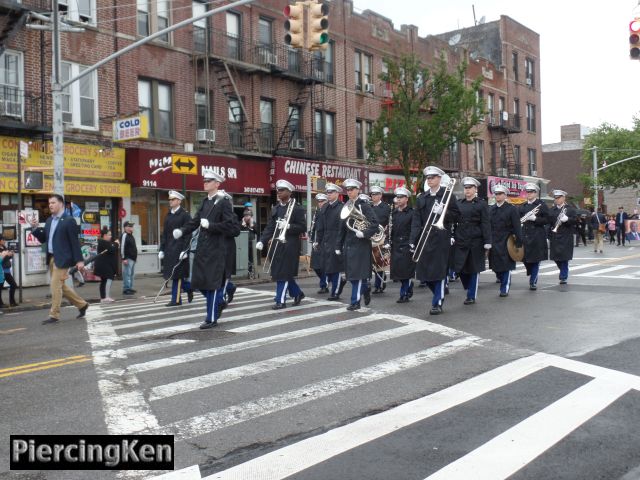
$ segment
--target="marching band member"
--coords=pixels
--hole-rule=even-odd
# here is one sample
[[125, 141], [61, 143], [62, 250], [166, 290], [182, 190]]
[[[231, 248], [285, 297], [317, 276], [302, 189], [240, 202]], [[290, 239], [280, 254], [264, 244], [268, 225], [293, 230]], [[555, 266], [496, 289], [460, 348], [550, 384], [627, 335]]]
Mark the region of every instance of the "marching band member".
[[[451, 193], [449, 205], [444, 218], [444, 229], [433, 228], [416, 265], [416, 276], [421, 282], [425, 282], [433, 294], [430, 315], [437, 315], [443, 312], [442, 308], [445, 292], [445, 284], [448, 268], [449, 254], [452, 242], [451, 227], [457, 220], [460, 214], [455, 196]], [[444, 171], [434, 166], [428, 166], [423, 170], [426, 180], [423, 193], [418, 196], [412, 222], [410, 245], [413, 254], [424, 228], [431, 228], [426, 223], [432, 211], [435, 218], [443, 214], [446, 201], [442, 201], [447, 187], [441, 186], [441, 182]], [[432, 221], [433, 225], [437, 218]]]
[[351, 281], [352, 287], [351, 303], [346, 309], [350, 311], [361, 309], [361, 298], [363, 297], [366, 305], [370, 304], [370, 296], [371, 292], [367, 282], [370, 277], [372, 268], [372, 250], [371, 237], [379, 231], [376, 217], [369, 203], [359, 198], [361, 183], [354, 179], [346, 179], [343, 184], [349, 197], [349, 203], [353, 204], [353, 208], [361, 210], [368, 223], [367, 227], [364, 231], [358, 230], [354, 231], [347, 227], [347, 219], [342, 221], [341, 232], [335, 245], [335, 253], [344, 257], [346, 280]]
[[219, 194], [218, 188], [226, 178], [208, 169], [204, 175], [204, 190], [208, 194], [195, 216], [185, 226], [173, 230], [173, 237], [178, 240], [184, 235], [188, 235], [198, 229], [198, 239], [195, 253], [191, 283], [192, 288], [200, 290], [205, 297], [207, 309], [205, 321], [200, 325], [200, 329], [208, 329], [216, 326], [221, 313], [224, 280], [226, 250], [225, 245], [225, 236], [233, 227], [233, 212], [231, 204], [224, 196]]
[[[231, 280], [232, 275], [236, 275], [236, 246], [235, 237], [239, 236], [241, 231], [241, 226], [237, 217], [234, 212], [233, 219], [233, 224], [230, 229], [225, 238], [226, 257], [225, 270], [225, 283], [223, 287], [223, 296], [222, 309], [226, 308], [233, 300], [236, 289], [236, 287]], [[232, 206], [233, 202], [232, 196], [223, 190], [218, 193], [222, 193], [227, 201], [228, 200]]]
[[490, 215], [492, 240], [491, 241], [492, 247], [489, 253], [489, 263], [490, 267], [495, 273], [500, 285], [500, 297], [507, 297], [509, 292], [511, 280], [511, 271], [515, 269], [516, 265], [515, 261], [510, 257], [507, 246], [508, 238], [513, 234], [516, 238], [516, 247], [522, 247], [522, 234], [520, 220], [517, 208], [513, 205], [506, 201], [508, 190], [504, 185], [496, 185], [493, 190], [496, 199], [496, 203], [490, 207]]
[[[301, 246], [300, 235], [306, 231], [306, 216], [304, 208], [291, 199], [291, 195], [295, 190], [293, 185], [288, 181], [281, 179], [276, 182], [276, 186], [278, 202], [272, 209], [269, 221], [256, 247], [258, 250], [262, 250], [267, 242], [271, 239], [267, 257], [267, 261], [271, 261], [270, 275], [277, 282], [274, 310], [286, 308], [287, 292], [294, 300], [293, 305], [298, 306], [305, 295], [294, 279], [298, 274], [300, 250]], [[286, 228], [284, 244], [277, 239], [281, 234]], [[290, 217], [287, 224], [287, 214], [290, 210]]]
[[553, 190], [554, 201], [554, 205], [549, 212], [549, 223], [552, 227], [550, 231], [550, 259], [554, 260], [559, 269], [559, 284], [567, 284], [569, 272], [569, 260], [572, 260], [574, 247], [573, 240], [573, 236], [576, 220], [576, 211], [565, 203], [567, 193], [562, 190]]
[[463, 286], [467, 292], [464, 304], [468, 305], [476, 303], [479, 273], [485, 270], [485, 258], [491, 248], [491, 230], [488, 206], [485, 201], [477, 197], [477, 190], [480, 185], [479, 181], [471, 177], [465, 177], [462, 181], [464, 189], [464, 197], [458, 201], [460, 215], [455, 232], [454, 257], [454, 271], [458, 273]]
[[[391, 207], [386, 203], [382, 201], [384, 190], [382, 187], [376, 186], [370, 187], [370, 194], [372, 201], [371, 205], [379, 224], [386, 230], [388, 225], [391, 211]], [[373, 294], [382, 293], [386, 287], [386, 273], [383, 269], [378, 271], [374, 271], [375, 280], [374, 281], [374, 289]]]
[[320, 294], [328, 293], [329, 291], [327, 287], [327, 276], [324, 271], [323, 252], [319, 249], [319, 244], [316, 239], [319, 222], [319, 218], [322, 213], [322, 208], [327, 202], [327, 195], [323, 193], [318, 193], [315, 198], [317, 203], [317, 207], [313, 219], [309, 234], [309, 238], [312, 244], [311, 261], [311, 267], [319, 278], [319, 286], [320, 288], [317, 293]]
[[395, 207], [392, 213], [387, 234], [391, 251], [390, 276], [392, 280], [401, 282], [400, 293], [400, 297], [396, 303], [407, 303], [413, 295], [413, 278], [415, 274], [415, 262], [413, 262], [409, 243], [413, 213], [413, 209], [408, 204], [409, 197], [411, 196], [411, 192], [405, 187], [399, 187], [394, 190], [395, 198]]
[[191, 216], [181, 206], [181, 202], [185, 197], [178, 192], [172, 190], [168, 192], [169, 206], [170, 210], [165, 218], [164, 227], [160, 241], [160, 250], [158, 253], [159, 260], [163, 261], [162, 268], [163, 276], [165, 280], [172, 278], [171, 299], [167, 306], [177, 306], [182, 304], [182, 299], [181, 295], [183, 286], [187, 294], [189, 304], [193, 299], [193, 292], [188, 280], [189, 276], [189, 263], [186, 259], [180, 258], [181, 253], [186, 250], [190, 243], [190, 237], [183, 237], [178, 239], [174, 239], [172, 233], [174, 229], [181, 228], [191, 220]]
[[[519, 211], [520, 216], [528, 215], [522, 229], [524, 252], [524, 257], [523, 262], [526, 268], [527, 276], [529, 276], [530, 290], [536, 290], [540, 262], [548, 259], [547, 237], [545, 227], [548, 222], [549, 215], [548, 208], [545, 203], [538, 198], [539, 187], [535, 184], [531, 183], [526, 183], [525, 188], [527, 198], [527, 202], [521, 205]], [[530, 212], [537, 208], [539, 209], [535, 215]]]
[[334, 301], [338, 301], [344, 285], [340, 274], [344, 269], [343, 258], [335, 253], [335, 239], [339, 237], [341, 226], [340, 214], [344, 204], [339, 200], [339, 196], [342, 192], [342, 188], [332, 183], [328, 183], [325, 188], [328, 201], [322, 208], [318, 224], [316, 228], [316, 232], [314, 248], [318, 249], [322, 255], [324, 272], [331, 287], [330, 295], [327, 300]]

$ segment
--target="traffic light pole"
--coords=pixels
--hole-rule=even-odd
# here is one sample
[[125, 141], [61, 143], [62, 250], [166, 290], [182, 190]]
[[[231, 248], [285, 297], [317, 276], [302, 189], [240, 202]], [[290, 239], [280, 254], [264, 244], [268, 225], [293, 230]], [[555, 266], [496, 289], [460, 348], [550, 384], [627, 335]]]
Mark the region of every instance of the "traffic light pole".
[[605, 163], [602, 167], [598, 167], [597, 152], [598, 146], [591, 147], [592, 152], [593, 166], [594, 192], [594, 205], [595, 211], [597, 214], [599, 201], [598, 197], [599, 193], [598, 176], [598, 172], [619, 164], [632, 160], [640, 158], [640, 155], [637, 155], [622, 159], [610, 164]]
[[105, 64], [155, 39], [163, 36], [173, 31], [221, 12], [254, 2], [256, 0], [239, 0], [211, 10], [200, 15], [182, 21], [139, 40], [109, 56], [84, 70], [76, 76], [64, 82], [61, 82], [60, 75], [61, 51], [60, 46], [60, 29], [58, 9], [58, 0], [52, 0], [53, 40], [52, 39], [53, 51], [52, 105], [52, 128], [54, 179], [54, 192], [64, 196], [64, 127], [62, 119], [62, 100], [63, 90], [80, 79], [96, 70]]

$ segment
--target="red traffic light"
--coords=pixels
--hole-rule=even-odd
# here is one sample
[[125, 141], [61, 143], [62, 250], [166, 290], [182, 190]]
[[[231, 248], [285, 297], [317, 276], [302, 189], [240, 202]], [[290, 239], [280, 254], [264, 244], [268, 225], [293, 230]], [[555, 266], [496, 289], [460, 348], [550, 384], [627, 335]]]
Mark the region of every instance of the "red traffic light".
[[634, 33], [636, 32], [640, 32], [640, 18], [637, 18], [630, 22], [629, 27], [630, 32]]

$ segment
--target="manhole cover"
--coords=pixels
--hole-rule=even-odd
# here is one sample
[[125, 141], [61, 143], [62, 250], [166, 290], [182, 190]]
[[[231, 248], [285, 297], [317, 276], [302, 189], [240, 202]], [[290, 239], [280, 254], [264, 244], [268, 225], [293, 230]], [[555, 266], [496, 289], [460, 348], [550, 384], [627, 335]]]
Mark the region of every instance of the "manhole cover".
[[208, 341], [230, 337], [236, 335], [235, 333], [222, 330], [214, 329], [208, 330], [201, 330], [184, 332], [180, 332], [166, 337], [168, 339], [187, 339], [199, 341]]

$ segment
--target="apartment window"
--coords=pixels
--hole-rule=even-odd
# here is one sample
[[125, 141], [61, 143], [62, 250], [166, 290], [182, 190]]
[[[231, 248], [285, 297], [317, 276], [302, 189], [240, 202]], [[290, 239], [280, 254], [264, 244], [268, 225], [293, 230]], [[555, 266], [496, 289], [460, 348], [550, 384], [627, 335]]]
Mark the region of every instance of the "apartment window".
[[507, 175], [508, 173], [507, 150], [507, 146], [505, 144], [501, 144], [499, 149], [500, 155], [500, 167], [502, 171], [501, 174], [503, 175]]
[[521, 125], [520, 124], [520, 104], [519, 99], [515, 98], [513, 102], [513, 106], [514, 126], [518, 129], [520, 129]]
[[512, 52], [512, 65], [514, 80], [517, 81], [519, 80], [519, 69], [518, 60], [519, 62], [518, 56], [518, 52], [513, 51], [515, 52]]
[[514, 145], [513, 150], [514, 156], [514, 160], [516, 172], [517, 175], [521, 175], [521, 149], [520, 145]]
[[485, 105], [481, 105], [483, 104], [483, 92], [482, 90], [478, 90], [477, 92], [476, 90], [476, 104], [478, 105], [477, 110], [477, 114], [479, 115], [480, 119], [480, 120], [484, 120], [484, 111]]
[[474, 154], [475, 166], [475, 170], [479, 172], [484, 171], [484, 141], [476, 139], [474, 142], [475, 150]]
[[58, 4], [59, 11], [65, 15], [68, 20], [92, 24], [96, 24], [96, 9], [95, 0], [59, 0]]
[[5, 51], [0, 57], [0, 116], [5, 116], [22, 118], [23, 108], [23, 91], [22, 56], [19, 52]]
[[361, 54], [356, 51], [354, 57], [354, 61], [355, 83], [355, 90], [362, 90], [362, 82], [361, 77], [362, 77]]
[[[168, 0], [157, 0], [157, 30], [159, 31], [168, 28], [169, 24], [169, 16], [170, 12]], [[158, 40], [169, 44], [169, 34], [164, 34], [166, 35], [161, 36]]]
[[490, 151], [490, 163], [491, 173], [495, 175], [497, 173], [496, 168], [497, 168], [496, 149], [496, 144], [495, 142], [491, 142], [489, 143]]
[[334, 135], [335, 119], [335, 114], [321, 111], [316, 111], [314, 115], [314, 132], [316, 153], [328, 156], [335, 156], [335, 139]]
[[137, 0], [137, 25], [138, 35], [145, 37], [150, 34], [150, 23], [149, 4], [149, 0]]
[[372, 65], [373, 61], [372, 56], [363, 54], [362, 56], [363, 62], [363, 81], [364, 85], [372, 83]]
[[195, 92], [196, 121], [196, 129], [209, 129], [209, 118], [213, 118], [208, 115], [208, 111], [207, 96], [204, 90], [199, 90]]
[[262, 46], [271, 48], [273, 41], [273, 25], [271, 20], [261, 17], [259, 20], [259, 29], [258, 40], [260, 45]]
[[535, 105], [528, 103], [527, 104], [527, 130], [531, 132], [535, 132], [536, 130], [536, 110]]
[[335, 43], [330, 40], [326, 50], [313, 52], [313, 74], [314, 78], [321, 79], [329, 83], [334, 83], [334, 53]]
[[239, 14], [231, 12], [227, 12], [226, 17], [227, 45], [227, 55], [231, 58], [240, 60], [241, 58], [240, 40], [241, 26], [241, 18]]
[[[193, 23], [193, 32], [194, 50], [198, 52], [205, 52], [207, 45], [207, 19], [202, 19]], [[192, 14], [194, 17], [202, 15], [206, 12], [206, 5], [199, 2], [192, 2]]]
[[354, 61], [354, 66], [356, 90], [363, 90], [363, 85], [370, 84], [372, 83], [372, 68], [373, 58], [372, 56], [355, 50]]
[[530, 86], [531, 88], [535, 88], [535, 62], [529, 58], [525, 58], [525, 68], [526, 84]]
[[459, 147], [459, 143], [455, 140], [448, 148], [449, 162], [448, 167], [454, 169], [459, 168], [459, 158], [460, 152]]
[[500, 120], [502, 120], [503, 116], [504, 115], [502, 115], [505, 110], [505, 98], [501, 96], [500, 95], [498, 102], [499, 112], [500, 116]]
[[[137, 0], [137, 15], [138, 35], [143, 36], [147, 36], [151, 33], [159, 31], [168, 27], [170, 23], [170, 5], [169, 0]], [[169, 43], [170, 39], [169, 33], [157, 38], [157, 41]]]
[[141, 80], [138, 81], [138, 91], [139, 109], [141, 113], [146, 114], [149, 120], [149, 131], [151, 136], [158, 138], [173, 138], [173, 109], [172, 88], [170, 84], [153, 80]]
[[494, 117], [494, 94], [490, 92], [487, 96], [487, 110], [489, 118], [489, 122], [492, 124], [496, 124], [496, 120]]
[[363, 133], [363, 120], [357, 120], [356, 123], [356, 158], [360, 159], [364, 159]]
[[260, 113], [261, 127], [260, 132], [261, 148], [268, 151], [273, 150], [273, 138], [274, 134], [273, 119], [273, 101], [264, 99], [260, 99]]
[[293, 142], [297, 140], [302, 138], [301, 135], [300, 112], [300, 107], [296, 105], [290, 105], [288, 113], [289, 115], [290, 142], [290, 147], [293, 146]]
[[228, 111], [228, 130], [231, 146], [235, 148], [239, 148], [243, 146], [243, 116], [241, 104], [238, 99], [230, 99], [228, 103], [229, 106]]
[[367, 158], [369, 157], [366, 147], [367, 141], [370, 136], [373, 129], [373, 122], [369, 121], [365, 121], [365, 128], [364, 149], [364, 157]]
[[534, 149], [528, 149], [528, 159], [529, 175], [533, 176], [537, 176], [536, 154], [536, 150]]
[[[94, 71], [68, 86], [64, 89], [62, 98], [63, 122], [75, 128], [98, 129], [97, 82], [97, 73]], [[61, 81], [65, 82], [83, 72], [87, 67], [62, 61], [61, 66]]]

